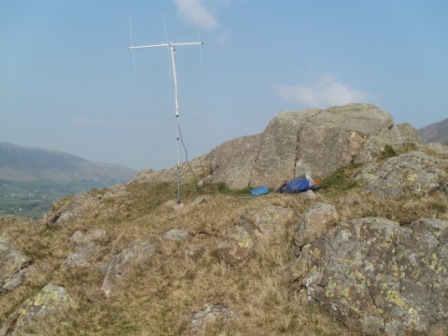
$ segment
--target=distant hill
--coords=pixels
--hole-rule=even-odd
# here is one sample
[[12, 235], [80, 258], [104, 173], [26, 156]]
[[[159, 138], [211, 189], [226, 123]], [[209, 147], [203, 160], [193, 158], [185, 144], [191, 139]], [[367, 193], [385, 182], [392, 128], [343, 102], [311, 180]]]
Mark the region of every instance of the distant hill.
[[424, 143], [433, 142], [441, 143], [447, 145], [448, 145], [448, 118], [436, 123], [431, 124], [420, 129], [419, 130], [420, 135]]
[[0, 142], [0, 215], [19, 215], [34, 218], [40, 218], [50, 209], [53, 202], [63, 197], [95, 189], [99, 189], [126, 182], [133, 178], [138, 172], [122, 165], [103, 163], [94, 163], [76, 156], [61, 152], [26, 147]]
[[0, 142], [0, 179], [9, 181], [28, 182], [40, 180], [45, 180], [61, 182], [67, 182], [77, 180], [113, 180], [117, 183], [127, 181], [136, 175], [135, 171], [122, 165], [102, 163], [94, 163], [73, 155], [62, 152], [20, 146], [8, 143]]

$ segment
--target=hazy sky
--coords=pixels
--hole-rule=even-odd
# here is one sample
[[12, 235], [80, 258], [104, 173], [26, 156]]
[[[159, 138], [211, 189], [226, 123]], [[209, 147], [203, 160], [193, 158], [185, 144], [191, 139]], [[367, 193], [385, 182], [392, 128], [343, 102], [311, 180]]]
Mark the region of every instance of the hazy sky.
[[122, 1], [80, 0], [1, 0], [0, 8], [0, 141], [67, 152], [94, 161], [117, 162], [138, 170], [148, 167], [158, 169], [174, 166], [177, 162], [173, 86], [168, 48], [145, 49], [134, 51], [135, 67], [131, 50], [130, 20], [134, 45], [155, 44], [167, 41], [180, 42], [204, 41], [204, 47], [190, 46], [177, 48], [176, 61], [179, 89], [180, 125], [189, 160], [207, 152], [223, 142], [240, 136], [260, 133], [271, 119], [284, 110], [299, 110], [309, 107], [323, 108], [354, 102], [370, 102], [392, 113], [396, 123], [409, 122], [417, 128], [448, 118], [448, 0], [422, 0], [145, 0]]

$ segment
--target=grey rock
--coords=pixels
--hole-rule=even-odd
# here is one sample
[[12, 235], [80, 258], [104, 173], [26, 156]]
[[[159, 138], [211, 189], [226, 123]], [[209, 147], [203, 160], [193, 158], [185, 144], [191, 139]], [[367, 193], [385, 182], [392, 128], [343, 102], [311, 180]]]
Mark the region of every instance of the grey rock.
[[263, 237], [268, 237], [291, 220], [293, 215], [292, 210], [273, 205], [263, 205], [258, 208], [246, 211], [240, 215], [240, 221], [241, 225], [247, 229], [248, 231], [253, 232], [258, 236]]
[[244, 262], [251, 254], [253, 250], [253, 241], [249, 234], [242, 226], [238, 226], [233, 228], [228, 231], [224, 240], [218, 245], [217, 252], [220, 260], [231, 266], [235, 266], [240, 264]]
[[331, 205], [323, 203], [315, 203], [307, 210], [301, 216], [294, 234], [294, 244], [296, 248], [296, 254], [297, 256], [304, 245], [313, 243], [314, 241], [325, 233], [339, 221], [339, 215], [335, 207]]
[[47, 221], [48, 225], [61, 224], [69, 223], [74, 221], [80, 218], [85, 215], [87, 208], [93, 204], [97, 200], [95, 196], [91, 195], [88, 193], [81, 193], [77, 195], [60, 209], [53, 214]]
[[448, 333], [448, 276], [447, 264], [448, 256], [448, 222], [435, 219], [424, 219], [413, 222], [409, 227], [402, 227], [398, 224], [383, 218], [363, 218], [340, 223], [311, 244], [305, 246], [297, 260], [294, 279], [299, 295], [305, 297], [307, 301], [316, 302], [329, 312], [341, 319], [348, 327], [361, 330], [368, 335], [402, 335], [415, 333], [428, 334], [435, 330], [444, 334]]
[[226, 142], [213, 150], [205, 159], [211, 164], [211, 175], [208, 179], [215, 182], [224, 182], [231, 188], [242, 188], [252, 185], [266, 185], [275, 189], [288, 180], [304, 173], [321, 178], [326, 177], [341, 167], [353, 163], [362, 163], [380, 158], [385, 146], [389, 145], [398, 149], [410, 144], [419, 144], [421, 140], [417, 130], [408, 124], [394, 125], [391, 115], [375, 106], [367, 104], [349, 104], [344, 106], [330, 108], [325, 110], [311, 109], [295, 112], [283, 112], [271, 120], [263, 133], [255, 136], [245, 137]]
[[9, 335], [13, 336], [22, 335], [25, 328], [30, 327], [40, 321], [51, 318], [68, 310], [77, 306], [64, 288], [53, 284], [47, 284], [39, 293], [28, 299], [14, 312], [5, 320], [0, 331], [0, 336], [4, 336]]
[[76, 243], [75, 252], [70, 254], [64, 261], [61, 266], [61, 268], [71, 268], [76, 267], [83, 268], [87, 268], [98, 263], [105, 254], [103, 246], [109, 242], [109, 237], [106, 231], [102, 229], [96, 229], [85, 235], [83, 235], [81, 231], [76, 231], [71, 237], [69, 242]]
[[125, 248], [108, 263], [106, 267], [106, 274], [102, 285], [102, 289], [107, 297], [109, 297], [113, 295], [119, 282], [126, 276], [133, 267], [143, 264], [149, 261], [155, 250], [155, 246], [148, 241], [136, 241], [131, 243]]
[[194, 333], [199, 333], [203, 332], [209, 322], [210, 323], [215, 322], [219, 320], [224, 321], [229, 321], [233, 319], [237, 316], [235, 312], [228, 307], [227, 305], [223, 304], [208, 304], [204, 310], [198, 311], [194, 313], [191, 319], [191, 325]]
[[165, 233], [162, 237], [163, 239], [167, 240], [180, 241], [189, 239], [190, 237], [189, 233], [187, 231], [175, 229], [172, 229]]
[[25, 275], [24, 269], [31, 263], [31, 259], [16, 249], [12, 244], [8, 238], [0, 236], [0, 293], [11, 290], [15, 288], [20, 285]]
[[385, 162], [376, 168], [371, 165], [362, 172], [359, 177], [367, 183], [366, 191], [386, 197], [398, 198], [408, 196], [423, 197], [440, 188], [443, 181], [442, 179], [448, 170], [448, 160], [438, 159], [421, 152], [414, 152], [416, 151], [390, 158]]

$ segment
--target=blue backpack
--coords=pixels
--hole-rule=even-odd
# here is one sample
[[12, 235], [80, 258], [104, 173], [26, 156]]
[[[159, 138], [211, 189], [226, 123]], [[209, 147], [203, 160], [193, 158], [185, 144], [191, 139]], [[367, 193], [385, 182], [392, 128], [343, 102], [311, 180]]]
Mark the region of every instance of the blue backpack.
[[307, 175], [302, 175], [290, 181], [283, 184], [276, 192], [283, 193], [299, 193], [307, 191], [310, 189], [310, 180], [305, 176]]

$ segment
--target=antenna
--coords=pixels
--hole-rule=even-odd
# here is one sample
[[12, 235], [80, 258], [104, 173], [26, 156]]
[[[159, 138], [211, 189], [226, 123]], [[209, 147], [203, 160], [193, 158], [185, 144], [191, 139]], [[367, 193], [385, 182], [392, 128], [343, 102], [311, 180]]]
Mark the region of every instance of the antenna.
[[[181, 202], [180, 187], [180, 166], [179, 143], [179, 115], [180, 109], [178, 101], [178, 96], [177, 77], [176, 70], [175, 57], [176, 47], [185, 46], [201, 46], [205, 43], [201, 42], [187, 42], [175, 43], [166, 41], [166, 43], [156, 44], [151, 45], [133, 46], [127, 48], [133, 52], [136, 49], [166, 47], [170, 49], [171, 61], [172, 69], [173, 73], [174, 93], [175, 108], [176, 124], [176, 134], [177, 156], [177, 203], [180, 204]], [[166, 26], [165, 28], [165, 35], [166, 33]]]

